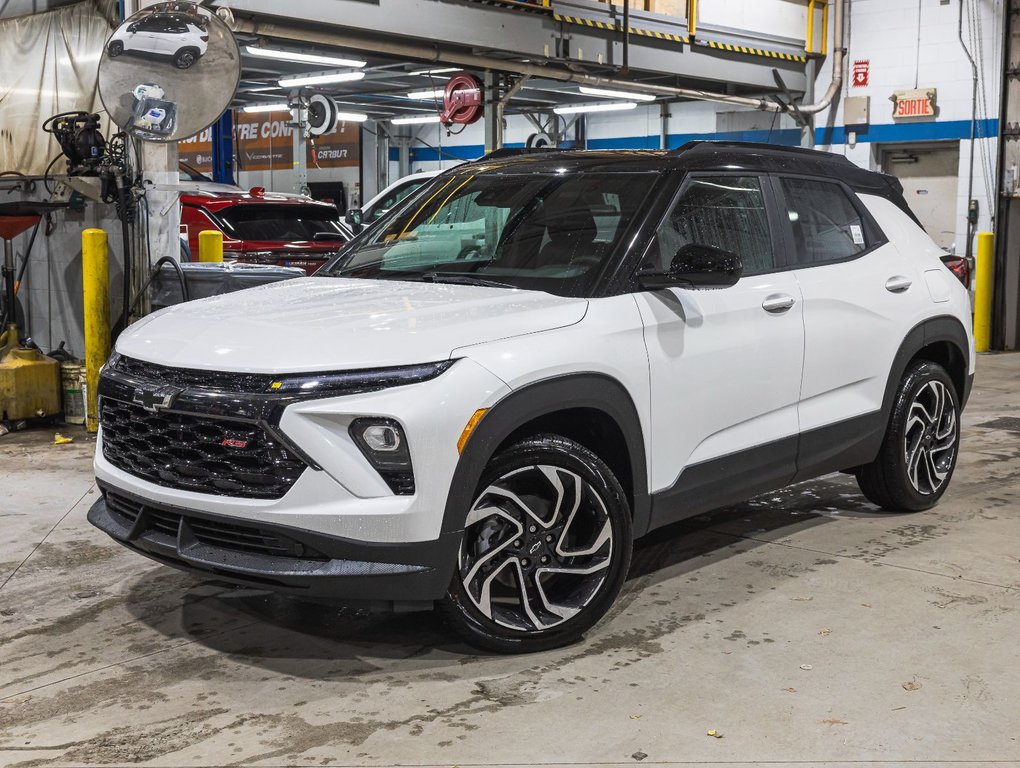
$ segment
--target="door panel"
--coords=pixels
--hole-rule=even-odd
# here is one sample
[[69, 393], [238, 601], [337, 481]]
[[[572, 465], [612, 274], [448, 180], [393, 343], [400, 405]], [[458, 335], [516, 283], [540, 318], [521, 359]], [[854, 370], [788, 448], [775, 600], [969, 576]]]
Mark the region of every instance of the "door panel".
[[[801, 430], [806, 431], [876, 411], [881, 408], [891, 364], [905, 333], [904, 324], [909, 318], [913, 295], [926, 289], [909, 260], [902, 257], [893, 244], [886, 244], [854, 261], [802, 269], [795, 272], [804, 298], [805, 354], [800, 413]], [[904, 292], [889, 291], [885, 285], [892, 277], [906, 277], [911, 284]]]
[[[802, 304], [796, 279], [789, 272], [743, 278], [734, 287], [712, 290], [675, 289], [639, 294], [637, 299], [646, 328], [645, 338], [650, 360], [652, 427], [650, 463], [653, 492], [672, 487], [690, 466], [798, 435], [797, 411], [804, 340]], [[792, 308], [777, 314], [766, 311], [761, 305], [778, 293], [795, 299]], [[732, 476], [733, 485], [740, 485], [739, 467]], [[793, 475], [793, 454], [789, 458], [789, 478]]]

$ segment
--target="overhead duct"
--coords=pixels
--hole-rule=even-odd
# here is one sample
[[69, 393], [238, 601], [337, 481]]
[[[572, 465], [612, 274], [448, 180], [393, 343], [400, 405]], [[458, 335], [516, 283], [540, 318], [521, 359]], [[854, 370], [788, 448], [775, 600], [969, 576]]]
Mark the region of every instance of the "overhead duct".
[[[652, 94], [665, 97], [693, 99], [734, 105], [770, 112], [785, 111], [785, 107], [764, 98], [735, 96], [702, 90], [642, 83], [582, 73], [555, 66], [512, 61], [442, 49], [438, 46], [381, 40], [342, 31], [327, 31], [286, 24], [234, 19], [231, 24], [234, 32], [370, 52], [394, 57], [462, 66], [466, 68], [514, 73], [524, 76]], [[832, 79], [824, 95], [816, 103], [799, 105], [801, 113], [816, 114], [830, 105], [842, 86], [844, 59], [844, 22], [845, 0], [834, 0], [834, 18]]]

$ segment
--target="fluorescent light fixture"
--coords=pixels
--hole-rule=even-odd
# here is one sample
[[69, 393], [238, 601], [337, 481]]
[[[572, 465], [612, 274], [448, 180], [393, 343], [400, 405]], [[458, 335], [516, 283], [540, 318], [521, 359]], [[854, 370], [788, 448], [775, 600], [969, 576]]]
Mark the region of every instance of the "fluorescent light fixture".
[[436, 114], [428, 114], [426, 115], [421, 115], [404, 117], [392, 118], [389, 123], [396, 125], [421, 124], [440, 122], [440, 116]]
[[633, 109], [637, 106], [636, 102], [617, 102], [615, 103], [593, 104], [586, 104], [563, 106], [554, 108], [553, 112], [559, 115], [614, 111], [621, 111]]
[[406, 97], [410, 99], [423, 100], [430, 100], [444, 97], [445, 89], [430, 89], [428, 90], [414, 91], [407, 93]]
[[309, 63], [347, 67], [365, 67], [367, 62], [363, 60], [304, 53], [247, 45], [244, 50], [249, 54], [256, 57], [303, 63]]
[[365, 78], [365, 72], [356, 71], [354, 72], [344, 72], [326, 73], [314, 75], [307, 75], [283, 78], [278, 81], [281, 87], [294, 87], [356, 81]]
[[338, 112], [337, 115], [337, 122], [363, 122], [367, 120], [368, 116], [362, 113]]
[[262, 113], [290, 111], [290, 106], [284, 102], [275, 102], [277, 103], [256, 104], [246, 105], [242, 108], [242, 112], [247, 113]]
[[409, 72], [410, 76], [430, 76], [442, 74], [446, 74], [460, 71], [460, 68], [456, 67], [447, 67], [445, 68], [440, 68], [420, 70]]
[[581, 94], [593, 96], [639, 101], [653, 101], [656, 97], [651, 94], [629, 92], [596, 88], [585, 86], [580, 86], [579, 91]]

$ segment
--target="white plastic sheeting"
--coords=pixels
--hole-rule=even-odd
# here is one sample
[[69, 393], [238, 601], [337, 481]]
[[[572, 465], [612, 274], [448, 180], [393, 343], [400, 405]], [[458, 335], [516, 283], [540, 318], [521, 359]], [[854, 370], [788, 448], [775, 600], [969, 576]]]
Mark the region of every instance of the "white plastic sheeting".
[[[109, 3], [90, 1], [35, 15], [0, 20], [0, 171], [17, 171], [27, 175], [42, 176], [59, 149], [51, 135], [43, 132], [40, 127], [48, 117], [61, 112], [80, 110], [102, 112], [97, 87], [97, 69], [104, 43], [113, 28], [108, 19]], [[54, 168], [54, 173], [62, 173], [65, 169], [61, 160]]]

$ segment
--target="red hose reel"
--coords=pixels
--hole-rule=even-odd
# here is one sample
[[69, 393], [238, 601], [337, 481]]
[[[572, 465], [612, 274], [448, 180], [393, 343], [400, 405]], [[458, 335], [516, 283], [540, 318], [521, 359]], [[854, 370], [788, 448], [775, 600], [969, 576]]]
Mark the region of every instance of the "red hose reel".
[[475, 122], [482, 118], [484, 111], [483, 86], [481, 81], [474, 75], [464, 72], [460, 72], [453, 75], [448, 81], [445, 87], [442, 112], [440, 116], [442, 123], [467, 125]]

